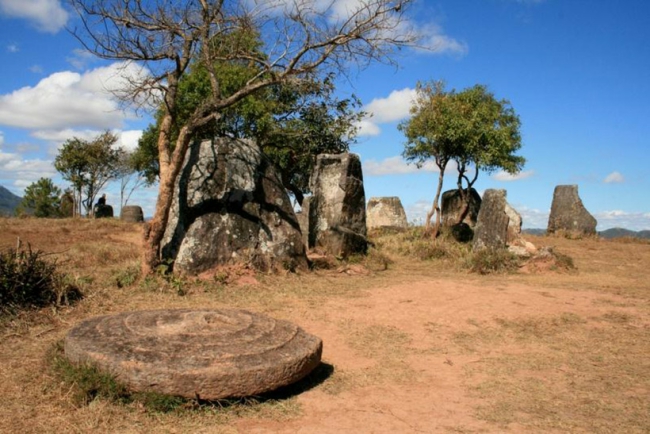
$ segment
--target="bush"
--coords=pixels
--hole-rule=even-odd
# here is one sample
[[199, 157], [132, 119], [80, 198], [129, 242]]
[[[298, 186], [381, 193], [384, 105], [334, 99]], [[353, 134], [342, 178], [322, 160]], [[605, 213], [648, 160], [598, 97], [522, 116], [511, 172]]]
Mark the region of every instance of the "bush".
[[19, 309], [61, 304], [63, 302], [71, 302], [79, 298], [81, 294], [78, 289], [66, 283], [66, 277], [57, 271], [56, 263], [43, 260], [44, 253], [40, 251], [34, 251], [28, 246], [27, 250], [10, 249], [0, 253], [0, 313], [14, 313]]
[[514, 271], [520, 266], [517, 256], [505, 249], [497, 249], [485, 248], [474, 252], [470, 255], [468, 263], [471, 272], [482, 274], [501, 273]]

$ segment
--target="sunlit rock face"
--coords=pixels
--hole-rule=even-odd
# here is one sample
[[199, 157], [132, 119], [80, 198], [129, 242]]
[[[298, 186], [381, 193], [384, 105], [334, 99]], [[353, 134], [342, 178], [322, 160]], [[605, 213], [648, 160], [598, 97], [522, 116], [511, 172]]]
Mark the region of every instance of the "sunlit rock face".
[[163, 240], [163, 257], [174, 261], [174, 271], [186, 274], [197, 274], [221, 265], [237, 263], [246, 263], [259, 270], [307, 268], [307, 260], [298, 222], [289, 198], [276, 170], [253, 141], [221, 138], [192, 145], [188, 153], [177, 181], [169, 220]]

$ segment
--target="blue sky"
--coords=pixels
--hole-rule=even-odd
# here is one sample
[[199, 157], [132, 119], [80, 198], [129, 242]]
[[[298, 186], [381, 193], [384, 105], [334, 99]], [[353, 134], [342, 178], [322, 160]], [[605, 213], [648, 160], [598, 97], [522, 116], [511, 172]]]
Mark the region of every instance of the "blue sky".
[[[616, 2], [608, 0], [421, 0], [414, 5], [410, 20], [426, 32], [435, 49], [429, 52], [406, 50], [396, 57], [399, 66], [375, 65], [361, 71], [354, 70], [338, 85], [341, 96], [356, 93], [372, 116], [361, 124], [361, 136], [351, 150], [362, 157], [366, 196], [400, 196], [410, 220], [418, 221], [430, 207], [438, 177], [431, 168], [419, 170], [401, 160], [404, 139], [395, 126], [406, 117], [417, 80], [443, 79], [452, 88], [460, 90], [478, 83], [487, 85], [497, 97], [509, 99], [522, 121], [523, 146], [520, 152], [528, 161], [521, 174], [513, 179], [502, 174], [481, 174], [476, 186], [480, 192], [488, 188], [506, 188], [509, 202], [523, 215], [524, 227], [546, 227], [554, 186], [561, 184], [577, 184], [585, 207], [599, 220], [598, 230], [619, 226], [637, 230], [650, 228], [650, 186], [648, 164], [650, 141], [650, 2], [639, 0]], [[145, 115], [121, 110], [110, 90], [119, 87], [118, 66], [90, 57], [64, 27], [74, 25], [74, 15], [58, 0], [0, 0], [0, 184], [21, 196], [25, 187], [40, 177], [52, 177], [61, 188], [65, 186], [51, 164], [61, 143], [72, 136], [88, 138], [107, 128], [119, 133], [123, 147], [134, 147], [140, 132], [151, 120]], [[153, 213], [156, 188], [137, 191], [129, 202], [144, 206], [146, 216]], [[108, 188], [109, 203], [119, 202], [116, 184]], [[445, 179], [445, 188], [454, 188], [453, 174]]]

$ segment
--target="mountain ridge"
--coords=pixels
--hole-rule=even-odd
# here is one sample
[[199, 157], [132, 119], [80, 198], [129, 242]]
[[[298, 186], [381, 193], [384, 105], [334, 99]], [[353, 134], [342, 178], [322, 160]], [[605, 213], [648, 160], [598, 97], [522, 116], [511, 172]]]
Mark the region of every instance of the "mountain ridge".
[[0, 186], [0, 215], [14, 215], [15, 210], [22, 200], [22, 198], [14, 194], [3, 186]]

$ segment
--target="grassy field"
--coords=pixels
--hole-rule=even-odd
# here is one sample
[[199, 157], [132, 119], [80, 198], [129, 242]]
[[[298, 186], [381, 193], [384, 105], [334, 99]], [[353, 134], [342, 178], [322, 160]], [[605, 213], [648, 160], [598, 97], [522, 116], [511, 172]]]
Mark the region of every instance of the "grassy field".
[[[625, 239], [612, 240], [527, 237], [535, 246], [548, 246], [573, 261], [574, 269], [556, 266], [513, 268], [510, 272], [486, 274], [471, 273], [467, 248], [422, 240], [415, 231], [404, 233], [376, 233], [371, 237], [376, 247], [367, 258], [358, 258], [307, 273], [279, 275], [256, 274], [240, 266], [199, 279], [139, 277], [141, 226], [108, 220], [0, 219], [0, 249], [5, 250], [18, 244], [45, 251], [85, 297], [75, 305], [26, 312], [0, 319], [0, 397], [0, 433], [154, 432], [159, 433], [339, 433], [343, 432], [380, 433], [478, 433], [525, 432], [650, 433], [650, 243]], [[233, 403], [187, 403], [169, 412], [135, 402], [103, 398], [79, 399], [77, 385], [64, 380], [55, 367], [57, 347], [71, 326], [88, 317], [131, 310], [193, 307], [240, 307], [294, 322], [324, 340], [323, 365], [314, 376], [292, 391]]]

